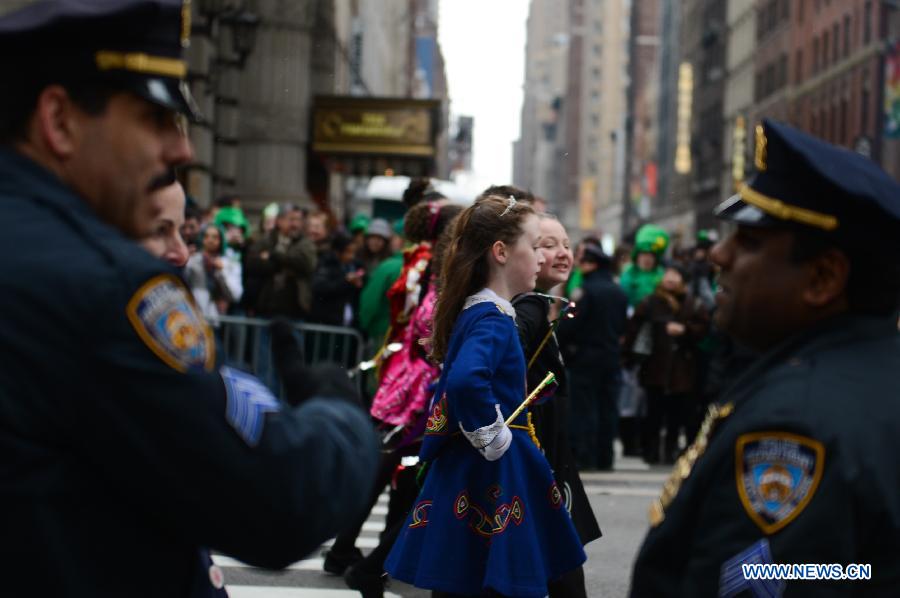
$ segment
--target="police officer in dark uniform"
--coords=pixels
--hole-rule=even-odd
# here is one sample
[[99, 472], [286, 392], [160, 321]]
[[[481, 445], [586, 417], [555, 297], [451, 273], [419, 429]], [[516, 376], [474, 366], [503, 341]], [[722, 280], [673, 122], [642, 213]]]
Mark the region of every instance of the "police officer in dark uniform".
[[[900, 186], [865, 157], [825, 143], [780, 123], [766, 121], [756, 129], [756, 177], [716, 210], [719, 218], [736, 223], [736, 230], [712, 249], [711, 258], [721, 269], [716, 320], [722, 330], [761, 354], [709, 410], [698, 436], [679, 461], [650, 512], [651, 527], [634, 565], [631, 596], [896, 596], [900, 585], [900, 408], [900, 339], [896, 325], [900, 302]], [[744, 576], [743, 564], [835, 564], [823, 574], [865, 576], [865, 571], [847, 565], [871, 564], [871, 581], [836, 581], [754, 580]]]
[[586, 469], [612, 470], [614, 463], [613, 443], [616, 436], [618, 416], [618, 399], [621, 387], [620, 346], [626, 327], [628, 303], [627, 296], [615, 282], [611, 273], [612, 259], [596, 243], [586, 243], [580, 263], [584, 278], [580, 292], [573, 297], [577, 305], [574, 318], [561, 320], [558, 332], [560, 345], [569, 373], [568, 380], [573, 415], [572, 442], [579, 467]]
[[152, 191], [171, 182], [172, 168], [193, 158], [180, 120], [192, 113], [181, 52], [190, 30], [188, 5], [171, 0], [38, 1], [0, 17], [0, 71], [6, 84], [0, 98], [0, 218], [6, 226], [0, 241], [0, 441], [0, 582], [3, 596], [213, 596], [224, 582], [205, 549], [222, 551], [252, 565], [277, 569], [300, 559], [361, 514], [370, 493], [378, 456], [377, 441], [367, 417], [336, 378], [305, 379], [294, 363], [289, 382], [294, 399], [327, 382], [332, 399], [311, 397], [296, 408], [278, 402], [255, 378], [217, 365], [212, 335], [183, 283], [168, 266], [130, 240], [144, 236], [159, 208]]

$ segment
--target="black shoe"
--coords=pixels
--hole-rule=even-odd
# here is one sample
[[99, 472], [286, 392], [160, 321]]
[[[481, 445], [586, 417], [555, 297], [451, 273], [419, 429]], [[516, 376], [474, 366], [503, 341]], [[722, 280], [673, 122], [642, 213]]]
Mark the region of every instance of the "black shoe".
[[363, 555], [359, 549], [355, 547], [351, 550], [346, 552], [336, 553], [333, 549], [325, 551], [323, 554], [324, 557], [323, 570], [334, 575], [343, 575], [348, 568], [363, 559]]
[[349, 588], [360, 592], [363, 598], [383, 598], [384, 594], [386, 574], [377, 574], [366, 570], [358, 564], [349, 567], [344, 574], [344, 581]]

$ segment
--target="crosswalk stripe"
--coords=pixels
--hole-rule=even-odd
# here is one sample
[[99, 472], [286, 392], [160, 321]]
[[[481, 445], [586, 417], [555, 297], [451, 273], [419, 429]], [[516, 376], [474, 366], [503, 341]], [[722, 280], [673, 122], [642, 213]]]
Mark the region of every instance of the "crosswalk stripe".
[[580, 477], [584, 483], [593, 482], [624, 482], [663, 483], [669, 478], [669, 472], [651, 472], [623, 471], [615, 471], [611, 472], [580, 472]]
[[385, 530], [385, 526], [384, 522], [370, 522], [368, 521], [363, 524], [362, 532], [366, 532], [379, 533]]
[[[304, 588], [291, 588], [276, 586], [250, 586], [228, 585], [226, 588], [230, 598], [341, 598], [358, 597], [360, 592], [351, 590], [318, 589]], [[402, 598], [399, 595], [386, 591], [384, 595], [387, 598]]]
[[[379, 541], [377, 537], [367, 537], [359, 536], [356, 541], [356, 547], [361, 549], [366, 548], [374, 548], [378, 545]], [[329, 540], [322, 546], [330, 546], [333, 544], [334, 540]]]
[[[324, 560], [323, 558], [310, 558], [291, 564], [286, 569], [290, 570], [313, 571], [322, 571]], [[239, 568], [253, 568], [252, 566], [233, 558], [222, 555], [212, 555], [213, 562], [220, 567]]]
[[623, 487], [592, 485], [589, 484], [584, 486], [587, 494], [632, 497], [658, 497], [660, 493], [660, 489], [656, 488], [645, 488]]

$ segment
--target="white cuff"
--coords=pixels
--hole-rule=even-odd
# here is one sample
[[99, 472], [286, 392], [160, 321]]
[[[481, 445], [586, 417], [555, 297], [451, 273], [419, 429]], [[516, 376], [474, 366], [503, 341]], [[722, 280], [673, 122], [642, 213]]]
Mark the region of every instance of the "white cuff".
[[499, 404], [495, 404], [495, 408], [497, 416], [494, 422], [470, 432], [465, 429], [460, 421], [459, 426], [462, 433], [473, 446], [476, 449], [481, 450], [490, 445], [505, 427], [505, 422]]
[[500, 432], [490, 444], [480, 450], [481, 454], [489, 461], [495, 461], [502, 457], [511, 445], [512, 435], [510, 428], [504, 426]]

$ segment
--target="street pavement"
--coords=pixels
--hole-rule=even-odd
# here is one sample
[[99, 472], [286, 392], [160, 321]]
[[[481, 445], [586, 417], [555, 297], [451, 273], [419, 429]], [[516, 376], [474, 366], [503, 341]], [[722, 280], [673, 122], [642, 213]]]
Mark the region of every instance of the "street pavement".
[[[614, 598], [626, 595], [633, 561], [647, 528], [647, 511], [650, 501], [657, 496], [668, 473], [668, 468], [649, 468], [637, 458], [619, 458], [613, 472], [582, 472], [582, 478], [604, 536], [586, 547], [588, 558], [585, 568], [588, 597]], [[322, 572], [322, 554], [318, 551], [307, 559], [294, 564], [283, 572], [270, 572], [252, 568], [227, 557], [215, 555], [214, 560], [223, 570], [230, 598], [347, 598], [361, 595], [347, 589], [341, 578]], [[384, 526], [384, 517], [387, 511], [387, 494], [383, 494], [370, 516], [356, 545], [365, 553], [377, 544], [377, 536]], [[393, 580], [384, 596], [391, 598], [430, 598], [430, 593]]]

